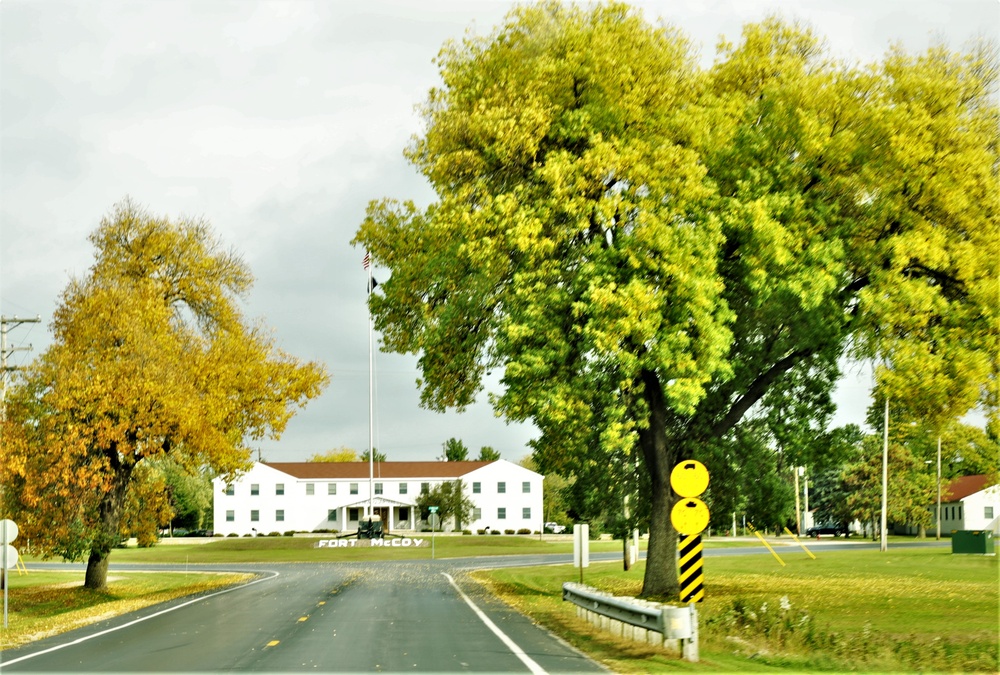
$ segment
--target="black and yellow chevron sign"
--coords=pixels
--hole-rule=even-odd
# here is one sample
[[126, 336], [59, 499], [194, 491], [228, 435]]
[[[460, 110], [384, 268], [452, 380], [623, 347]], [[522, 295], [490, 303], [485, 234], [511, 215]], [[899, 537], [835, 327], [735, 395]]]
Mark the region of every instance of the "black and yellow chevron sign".
[[702, 602], [704, 598], [704, 579], [702, 559], [703, 546], [700, 534], [682, 536], [680, 541], [679, 558], [678, 562], [679, 568], [680, 602]]

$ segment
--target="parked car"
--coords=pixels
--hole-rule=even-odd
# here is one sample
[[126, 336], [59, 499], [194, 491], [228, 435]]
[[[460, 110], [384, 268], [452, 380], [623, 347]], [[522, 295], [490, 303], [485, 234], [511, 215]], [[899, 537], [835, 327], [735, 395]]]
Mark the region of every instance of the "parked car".
[[850, 532], [847, 526], [842, 524], [834, 524], [830, 523], [816, 526], [806, 529], [806, 537], [818, 537], [822, 535], [844, 536], [849, 538]]
[[550, 532], [556, 534], [560, 534], [566, 532], [566, 527], [558, 524], [554, 522], [545, 522], [544, 527], [545, 531]]

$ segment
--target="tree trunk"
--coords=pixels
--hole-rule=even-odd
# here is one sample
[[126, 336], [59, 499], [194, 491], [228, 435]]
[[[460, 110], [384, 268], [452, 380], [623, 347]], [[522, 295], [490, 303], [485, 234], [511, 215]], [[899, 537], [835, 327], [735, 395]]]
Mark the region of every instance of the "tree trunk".
[[91, 549], [83, 587], [96, 590], [104, 589], [107, 585], [107, 573], [110, 553], [120, 540], [119, 527], [129, 482], [133, 468], [131, 464], [118, 464], [113, 474], [113, 482], [109, 490], [105, 492], [99, 507], [100, 519], [98, 529], [91, 544]]
[[106, 588], [107, 584], [107, 571], [109, 563], [109, 552], [99, 552], [96, 548], [92, 548], [88, 561], [85, 577], [84, 587], [89, 589], [100, 590]]
[[643, 597], [676, 599], [680, 593], [676, 558], [677, 544], [677, 534], [670, 523], [670, 513], [675, 500], [669, 481], [670, 472], [679, 458], [676, 447], [668, 447], [666, 432], [666, 409], [662, 389], [655, 373], [644, 371], [642, 377], [645, 399], [649, 410], [648, 427], [639, 431], [639, 440], [651, 484], [651, 504], [649, 540], [647, 550], [647, 559], [642, 591]]

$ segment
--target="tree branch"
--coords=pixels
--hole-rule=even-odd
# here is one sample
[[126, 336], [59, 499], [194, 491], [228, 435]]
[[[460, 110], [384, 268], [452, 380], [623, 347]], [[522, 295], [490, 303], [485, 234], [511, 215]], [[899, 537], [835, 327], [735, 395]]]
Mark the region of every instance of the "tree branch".
[[733, 428], [753, 405], [762, 398], [772, 384], [782, 375], [804, 359], [815, 353], [815, 348], [804, 348], [793, 352], [778, 361], [754, 380], [743, 395], [738, 398], [730, 407], [727, 413], [711, 427], [712, 437], [721, 437]]

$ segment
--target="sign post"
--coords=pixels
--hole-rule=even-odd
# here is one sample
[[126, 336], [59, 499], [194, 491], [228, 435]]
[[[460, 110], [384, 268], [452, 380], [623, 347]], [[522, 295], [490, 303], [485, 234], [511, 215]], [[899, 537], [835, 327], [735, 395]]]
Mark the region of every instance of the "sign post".
[[674, 504], [671, 513], [671, 522], [681, 536], [678, 563], [679, 567], [680, 601], [690, 603], [692, 634], [690, 638], [683, 640], [683, 655], [686, 660], [693, 662], [699, 661], [696, 602], [704, 601], [704, 589], [701, 533], [709, 524], [710, 514], [706, 504], [698, 498], [708, 486], [709, 474], [704, 465], [694, 459], [677, 464], [671, 472], [670, 481], [676, 494], [682, 498]]
[[580, 523], [574, 525], [574, 567], [579, 567], [580, 571], [580, 583], [583, 584], [583, 569], [589, 566], [589, 524]]
[[3, 624], [4, 628], [8, 628], [8, 575], [7, 570], [17, 564], [18, 556], [17, 550], [9, 544], [17, 538], [18, 534], [18, 527], [13, 521], [6, 519], [0, 521], [0, 546], [3, 550], [2, 555], [2, 570], [1, 570], [3, 586]]
[[432, 561], [435, 557], [435, 545], [434, 541], [435, 529], [435, 525], [437, 518], [438, 506], [429, 506], [428, 509], [430, 513], [430, 518], [432, 529]]

